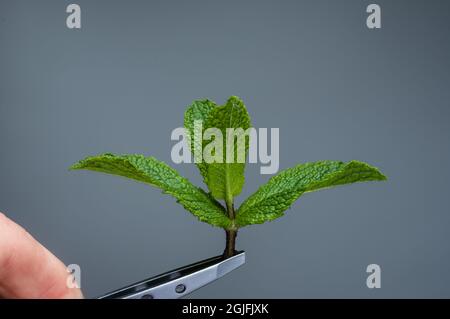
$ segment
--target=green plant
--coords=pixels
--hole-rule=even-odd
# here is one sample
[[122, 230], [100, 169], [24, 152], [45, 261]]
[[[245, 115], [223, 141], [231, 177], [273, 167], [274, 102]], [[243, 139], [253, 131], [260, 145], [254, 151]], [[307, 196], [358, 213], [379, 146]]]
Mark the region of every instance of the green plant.
[[[243, 189], [245, 163], [217, 163], [196, 162], [209, 192], [197, 187], [168, 165], [154, 158], [141, 155], [116, 155], [108, 153], [86, 158], [73, 165], [70, 169], [84, 169], [117, 175], [129, 178], [155, 186], [176, 198], [179, 203], [201, 221], [224, 229], [226, 233], [226, 246], [224, 252], [225, 258], [235, 254], [235, 241], [238, 229], [253, 224], [258, 224], [273, 220], [281, 216], [302, 194], [334, 186], [365, 181], [385, 180], [386, 178], [379, 170], [365, 163], [357, 161], [344, 162], [336, 161], [323, 161], [301, 164], [285, 170], [274, 176], [243, 202], [236, 211], [233, 200]], [[225, 136], [227, 128], [241, 128], [245, 130], [251, 126], [250, 119], [245, 106], [239, 98], [232, 96], [222, 107], [209, 100], [194, 101], [185, 112], [184, 124], [193, 152], [196, 146], [202, 150], [206, 147], [206, 141], [200, 142], [192, 138], [195, 134], [194, 123], [199, 120], [203, 122], [202, 132], [209, 128], [219, 128]], [[235, 148], [234, 156], [240, 151], [248, 152], [248, 140], [246, 140], [244, 150]], [[224, 159], [228, 150], [225, 151], [222, 155]], [[220, 203], [221, 199], [225, 206]]]

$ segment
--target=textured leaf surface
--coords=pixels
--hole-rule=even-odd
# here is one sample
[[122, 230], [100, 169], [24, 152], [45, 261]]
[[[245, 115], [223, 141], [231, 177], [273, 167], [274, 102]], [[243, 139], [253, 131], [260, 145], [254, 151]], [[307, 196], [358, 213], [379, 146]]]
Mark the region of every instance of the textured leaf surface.
[[219, 199], [226, 199], [228, 194], [229, 198], [239, 195], [245, 183], [245, 178], [244, 174], [245, 168], [245, 163], [232, 163], [226, 164], [215, 163], [208, 165], [208, 187], [213, 197]]
[[[191, 148], [192, 153], [194, 153], [194, 146], [195, 148], [194, 139], [194, 121], [201, 121], [204, 123], [212, 110], [216, 107], [215, 103], [209, 100], [205, 99], [206, 100], [198, 100], [193, 102], [187, 109], [185, 113], [184, 120], [184, 126], [187, 132], [187, 137], [190, 142]], [[207, 164], [202, 161], [202, 162], [196, 164], [199, 169], [205, 183], [207, 185]], [[199, 141], [195, 141], [198, 147], [203, 150], [202, 140], [197, 140]], [[201, 134], [202, 137], [205, 129], [204, 126]]]
[[181, 176], [177, 171], [166, 164], [152, 157], [146, 157], [142, 155], [123, 155], [103, 154], [98, 156], [89, 157], [73, 165], [70, 169], [83, 169], [101, 172], [126, 177], [158, 187], [165, 193], [172, 195], [183, 207], [201, 220], [212, 225], [225, 228], [229, 226], [231, 221], [226, 215], [224, 208], [208, 194], [206, 192], [190, 183], [187, 179]]
[[209, 114], [205, 122], [205, 128], [217, 128], [222, 132], [223, 138], [223, 156], [222, 163], [214, 163], [207, 166], [207, 184], [213, 196], [218, 199], [232, 200], [232, 197], [238, 195], [242, 190], [245, 180], [244, 173], [245, 167], [245, 163], [237, 163], [238, 153], [242, 152], [245, 159], [248, 149], [248, 138], [243, 148], [238, 148], [237, 137], [234, 144], [234, 156], [233, 163], [226, 163], [227, 153], [227, 128], [242, 128], [244, 131], [250, 127], [250, 118], [243, 102], [237, 97], [233, 96], [228, 99], [226, 104], [222, 106], [214, 108]]
[[362, 162], [354, 161], [346, 163], [338, 161], [319, 161], [321, 162], [306, 163], [285, 170], [270, 179], [266, 184], [262, 186], [242, 204], [237, 213], [236, 220], [236, 224], [240, 227], [252, 224], [257, 224], [272, 220], [282, 216], [284, 211], [289, 208], [292, 203], [304, 193], [334, 186], [359, 182], [368, 181], [385, 180], [386, 178], [378, 169]]

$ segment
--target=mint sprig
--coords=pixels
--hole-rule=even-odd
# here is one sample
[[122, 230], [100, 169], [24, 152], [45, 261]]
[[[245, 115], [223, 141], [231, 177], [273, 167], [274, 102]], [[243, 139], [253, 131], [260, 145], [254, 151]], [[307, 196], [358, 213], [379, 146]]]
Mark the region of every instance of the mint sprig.
[[[243, 202], [236, 211], [234, 207], [234, 198], [241, 193], [245, 180], [244, 174], [245, 164], [236, 162], [237, 153], [244, 151], [247, 156], [248, 148], [247, 140], [244, 149], [237, 149], [237, 143], [234, 147], [235, 162], [227, 163], [227, 146], [227, 128], [241, 128], [245, 130], [251, 126], [250, 118], [243, 101], [232, 95], [222, 107], [209, 100], [194, 101], [185, 111], [184, 124], [194, 157], [202, 153], [208, 143], [202, 139], [204, 132], [209, 128], [218, 128], [223, 134], [223, 160], [218, 163], [207, 163], [203, 161], [196, 163], [209, 192], [207, 192], [193, 184], [168, 165], [154, 158], [141, 155], [123, 155], [105, 154], [88, 157], [74, 164], [70, 169], [77, 170], [84, 169], [116, 175], [136, 180], [153, 186], [172, 196], [188, 211], [202, 221], [225, 230], [226, 234], [226, 247], [223, 255], [230, 258], [235, 252], [235, 241], [238, 229], [253, 224], [259, 224], [281, 217], [288, 208], [303, 194], [321, 189], [358, 182], [386, 180], [386, 176], [373, 166], [359, 161], [342, 162], [338, 161], [323, 161], [301, 164], [285, 170], [274, 176]], [[200, 121], [203, 125], [200, 139], [194, 138], [196, 121]], [[224, 206], [218, 201], [224, 200]], [[197, 146], [197, 155], [194, 151]]]

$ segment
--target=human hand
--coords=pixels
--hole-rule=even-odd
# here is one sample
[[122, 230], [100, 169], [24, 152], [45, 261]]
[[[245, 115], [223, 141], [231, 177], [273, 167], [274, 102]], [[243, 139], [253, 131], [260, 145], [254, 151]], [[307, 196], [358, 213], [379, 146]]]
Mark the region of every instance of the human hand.
[[81, 298], [83, 297], [80, 288], [69, 288], [66, 283], [69, 275], [64, 264], [31, 236], [28, 232], [8, 218], [4, 214], [0, 213], [0, 298]]

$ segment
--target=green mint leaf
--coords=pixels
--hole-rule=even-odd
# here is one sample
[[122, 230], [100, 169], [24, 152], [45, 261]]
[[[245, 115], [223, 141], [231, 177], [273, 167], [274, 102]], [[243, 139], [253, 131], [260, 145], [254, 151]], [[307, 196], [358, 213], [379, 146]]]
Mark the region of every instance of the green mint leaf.
[[149, 184], [162, 189], [164, 193], [172, 195], [183, 207], [197, 217], [199, 220], [218, 227], [227, 228], [231, 222], [226, 213], [222, 205], [216, 201], [207, 193], [194, 185], [175, 170], [166, 164], [152, 157], [146, 157], [142, 155], [125, 155], [104, 154], [96, 156], [88, 157], [70, 167], [75, 170], [83, 169], [101, 172], [125, 177]]
[[241, 163], [232, 163], [226, 164], [215, 163], [208, 165], [208, 187], [211, 192], [212, 196], [217, 199], [227, 199], [231, 202], [232, 198], [240, 194], [244, 185], [245, 181], [244, 170], [245, 172], [245, 164]]
[[[184, 126], [186, 130], [186, 136], [190, 144], [192, 153], [194, 154], [194, 149], [196, 146], [194, 143], [194, 125], [195, 121], [201, 121], [204, 123], [213, 109], [217, 106], [215, 103], [207, 99], [203, 100], [197, 100], [192, 103], [187, 109], [184, 116]], [[205, 183], [207, 185], [207, 164], [203, 161], [196, 163], [196, 164], [199, 169]], [[203, 128], [200, 138], [196, 140], [197, 146], [200, 150], [203, 150], [202, 138], [205, 129]]]
[[[218, 128], [222, 133], [223, 141], [222, 156], [222, 163], [214, 163], [207, 165], [207, 185], [211, 192], [213, 197], [220, 199], [225, 199], [228, 203], [232, 202], [234, 196], [239, 195], [242, 190], [245, 180], [244, 174], [246, 157], [248, 149], [249, 143], [248, 137], [245, 137], [245, 132], [251, 125], [249, 115], [242, 100], [232, 95], [227, 101], [225, 105], [214, 108], [209, 114], [205, 122], [205, 129], [210, 128]], [[232, 162], [226, 164], [228, 152], [231, 159], [231, 153], [227, 148], [227, 128], [242, 129], [237, 131], [237, 135], [234, 138], [234, 146]], [[245, 138], [245, 143], [242, 145], [243, 149], [238, 147], [239, 136]], [[240, 153], [244, 160], [238, 163]], [[205, 146], [209, 141], [206, 141], [202, 144]]]
[[264, 185], [259, 188], [255, 193], [245, 200], [238, 210], [236, 216], [236, 226], [241, 227], [252, 224], [258, 224], [275, 219], [283, 215], [283, 212], [296, 200], [304, 193], [334, 186], [366, 181], [377, 181], [386, 180], [386, 177], [376, 168], [362, 162], [356, 161], [351, 161], [347, 163], [336, 161], [321, 161], [317, 162], [301, 164], [295, 167], [284, 170], [277, 175], [273, 177]]

